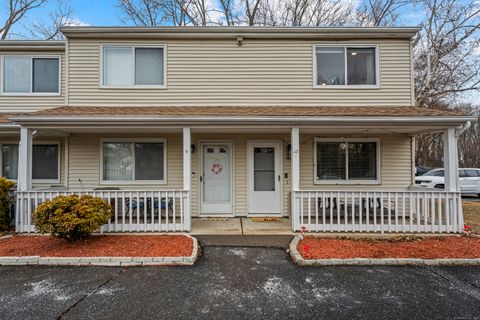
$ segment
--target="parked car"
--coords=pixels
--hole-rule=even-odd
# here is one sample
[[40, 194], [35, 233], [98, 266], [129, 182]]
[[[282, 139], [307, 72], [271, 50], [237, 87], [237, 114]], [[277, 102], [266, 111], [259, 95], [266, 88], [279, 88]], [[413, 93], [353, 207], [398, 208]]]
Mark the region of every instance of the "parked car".
[[[480, 196], [480, 169], [472, 168], [463, 168], [459, 170], [460, 190], [462, 194], [474, 194]], [[422, 187], [429, 188], [444, 189], [444, 169], [434, 169], [421, 176], [418, 176], [415, 178], [417, 186]]]
[[428, 168], [423, 166], [416, 166], [415, 171], [415, 175], [418, 176], [424, 175], [426, 173], [432, 170], [430, 169], [432, 168]]

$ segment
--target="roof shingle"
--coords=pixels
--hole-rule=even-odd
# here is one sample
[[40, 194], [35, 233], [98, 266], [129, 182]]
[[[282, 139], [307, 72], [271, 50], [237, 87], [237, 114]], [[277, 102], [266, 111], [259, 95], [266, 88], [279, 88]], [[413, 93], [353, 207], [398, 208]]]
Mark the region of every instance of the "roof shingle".
[[315, 116], [319, 117], [324, 116], [366, 116], [370, 117], [379, 116], [411, 117], [426, 116], [464, 116], [463, 112], [448, 110], [441, 110], [412, 107], [312, 107], [285, 107], [281, 106], [275, 107], [196, 107], [189, 106], [185, 107], [84, 107], [67, 106], [50, 109], [46, 109], [36, 112], [28, 114], [34, 116], [69, 116], [73, 117], [78, 116], [95, 116], [99, 117], [106, 116], [165, 116], [177, 117], [200, 116], [204, 117], [227, 116], [237, 117], [244, 116], [262, 117], [275, 116], [302, 117]]

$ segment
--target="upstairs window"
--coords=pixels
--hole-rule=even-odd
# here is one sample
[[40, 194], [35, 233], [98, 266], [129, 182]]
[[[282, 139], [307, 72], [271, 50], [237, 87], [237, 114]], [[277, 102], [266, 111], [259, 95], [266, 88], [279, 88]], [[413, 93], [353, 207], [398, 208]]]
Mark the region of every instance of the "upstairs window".
[[103, 76], [102, 85], [108, 87], [164, 87], [165, 83], [165, 66], [164, 47], [139, 47], [117, 46], [103, 46]]
[[6, 94], [59, 94], [60, 90], [59, 76], [60, 68], [59, 57], [29, 57], [3, 56], [3, 79], [2, 92]]
[[358, 86], [378, 86], [377, 47], [360, 47], [338, 46], [315, 46], [315, 86], [323, 87], [324, 86], [337, 86], [344, 87], [349, 86], [353, 87]]

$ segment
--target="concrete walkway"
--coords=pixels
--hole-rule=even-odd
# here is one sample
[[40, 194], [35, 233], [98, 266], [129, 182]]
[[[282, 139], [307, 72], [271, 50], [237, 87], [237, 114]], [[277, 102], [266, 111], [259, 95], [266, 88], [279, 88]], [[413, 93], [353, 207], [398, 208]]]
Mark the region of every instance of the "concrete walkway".
[[192, 218], [192, 230], [189, 234], [194, 235], [295, 235], [291, 228], [291, 221], [287, 218], [279, 218], [274, 221], [254, 221], [254, 219], [245, 217], [241, 218], [225, 218], [220, 217], [216, 218]]
[[299, 267], [293, 264], [283, 249], [265, 248], [208, 247], [204, 247], [204, 255], [196, 265], [191, 267], [152, 267], [130, 268], [75, 267], [0, 267], [0, 318], [5, 319], [241, 319], [478, 319], [480, 312], [480, 268], [448, 267], [443, 268], [413, 267]]

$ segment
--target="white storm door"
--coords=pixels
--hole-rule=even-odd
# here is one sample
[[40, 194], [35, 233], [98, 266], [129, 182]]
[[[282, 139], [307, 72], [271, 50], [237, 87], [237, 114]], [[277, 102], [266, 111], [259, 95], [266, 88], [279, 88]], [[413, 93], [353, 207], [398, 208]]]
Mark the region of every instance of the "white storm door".
[[248, 182], [248, 214], [280, 215], [282, 206], [281, 165], [281, 143], [274, 141], [272, 142], [249, 142], [247, 146], [248, 150], [247, 168]]
[[202, 144], [202, 163], [201, 186], [201, 214], [224, 214], [231, 215], [233, 212], [232, 174], [232, 149], [231, 144], [226, 143], [224, 144]]

